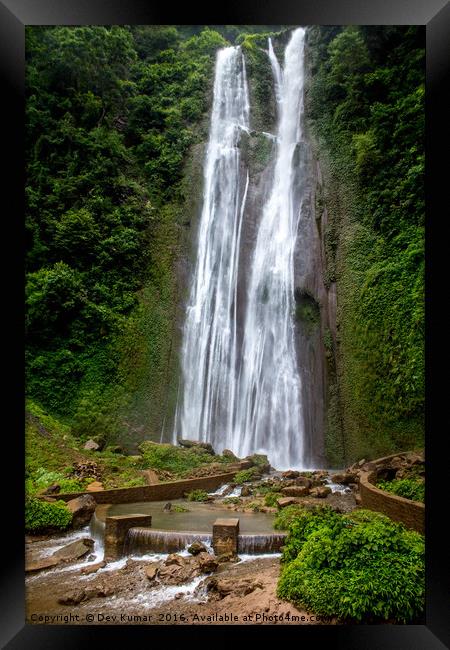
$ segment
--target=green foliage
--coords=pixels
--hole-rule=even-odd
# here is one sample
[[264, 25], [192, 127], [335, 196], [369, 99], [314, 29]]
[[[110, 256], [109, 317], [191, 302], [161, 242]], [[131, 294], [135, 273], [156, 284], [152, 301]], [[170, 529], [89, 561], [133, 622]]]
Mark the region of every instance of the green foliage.
[[[160, 435], [165, 413], [173, 408], [173, 379], [177, 360], [171, 349], [177, 329], [174, 311], [177, 305], [175, 267], [180, 235], [179, 216], [183, 211], [186, 191], [181, 182], [189, 147], [202, 137], [202, 124], [209, 104], [215, 51], [227, 43], [221, 34], [211, 29], [162, 26], [64, 27], [27, 27], [26, 40], [27, 131], [26, 136], [27, 184], [26, 188], [27, 282], [26, 301], [27, 349], [27, 394], [55, 416], [66, 420], [80, 439], [98, 432], [110, 440], [122, 439], [128, 442], [138, 424], [144, 423], [145, 437]], [[132, 335], [137, 334], [130, 359], [128, 354]], [[135, 386], [148, 385], [147, 394]], [[154, 404], [149, 415], [148, 403]]]
[[228, 463], [232, 461], [226, 457], [216, 456], [212, 457], [210, 454], [195, 448], [188, 448], [178, 447], [168, 444], [160, 444], [146, 441], [140, 445], [140, 449], [143, 456], [142, 468], [151, 468], [157, 470], [163, 470], [179, 476], [184, 476], [197, 467], [213, 462], [219, 462]]
[[127, 479], [123, 476], [124, 477], [121, 477], [126, 479], [121, 481], [121, 487], [127, 488], [132, 487], [141, 487], [147, 485], [147, 483], [146, 479], [142, 476], [138, 477], [134, 477]]
[[260, 475], [260, 469], [256, 466], [255, 466], [248, 469], [237, 472], [233, 480], [233, 482], [239, 485], [253, 480]]
[[172, 504], [171, 508], [171, 512], [175, 512], [180, 513], [189, 512], [189, 509], [182, 506], [178, 504]]
[[301, 516], [304, 511], [304, 506], [294, 504], [281, 509], [277, 514], [274, 521], [274, 528], [281, 530], [287, 530], [294, 519]]
[[316, 327], [320, 324], [320, 307], [316, 300], [306, 292], [296, 292], [295, 297], [296, 304], [295, 305], [295, 319], [300, 322], [307, 333], [312, 333]]
[[41, 467], [36, 470], [27, 480], [26, 487], [27, 494], [33, 494], [50, 486], [51, 485], [56, 484], [60, 486], [60, 492], [62, 493], [79, 492], [84, 490], [88, 481], [84, 480], [83, 481], [73, 478], [67, 478], [67, 474], [71, 472], [71, 467], [67, 473], [55, 471], [49, 471]]
[[404, 623], [413, 622], [423, 615], [424, 603], [424, 541], [422, 536], [405, 528], [379, 513], [361, 510], [343, 516], [324, 509], [307, 512], [292, 520], [286, 545], [283, 554], [283, 567], [278, 586], [278, 595], [321, 616], [337, 617], [340, 621], [365, 622], [379, 622], [386, 621]]
[[242, 501], [241, 497], [236, 497], [238, 496], [234, 497], [227, 497], [223, 499], [223, 503], [226, 504], [230, 504], [237, 505], [241, 503]]
[[425, 484], [423, 480], [411, 478], [406, 478], [402, 479], [395, 479], [391, 481], [378, 481], [376, 486], [381, 489], [411, 500], [422, 502], [425, 500]]
[[314, 27], [308, 30], [308, 53], [311, 69], [306, 105], [307, 116], [317, 141], [316, 145], [324, 177], [323, 190], [329, 218], [324, 235], [327, 268], [325, 282], [337, 281], [339, 344], [336, 351], [339, 386], [332, 386], [327, 439], [328, 455], [342, 464], [367, 455], [384, 455], [396, 450], [420, 445], [423, 439], [424, 373], [424, 43], [422, 27], [350, 27]]
[[46, 502], [36, 498], [30, 497], [26, 499], [25, 510], [25, 530], [29, 533], [37, 533], [44, 532], [55, 529], [64, 530], [71, 524], [72, 518], [72, 514], [67, 507], [64, 501]]
[[187, 494], [187, 498], [189, 501], [204, 502], [208, 501], [209, 497], [208, 498], [208, 494], [205, 490], [199, 489], [195, 490], [193, 490], [188, 493]]
[[107, 450], [93, 453], [88, 451], [80, 450], [80, 443], [72, 434], [70, 428], [46, 413], [37, 404], [27, 401], [26, 430], [25, 443], [26, 447], [25, 486], [27, 495], [32, 495], [54, 483], [59, 483], [62, 492], [75, 492], [85, 490], [88, 483], [95, 479], [86, 478], [79, 480], [72, 476], [73, 468], [73, 463], [95, 460], [101, 473], [101, 479], [105, 488], [126, 487], [145, 485], [146, 482], [140, 471], [142, 467], [142, 460], [137, 463], [130, 456], [126, 456]]
[[[245, 56], [250, 98], [252, 128], [258, 131], [274, 132], [276, 120], [276, 107], [274, 97], [274, 83], [270, 63], [266, 53], [267, 45], [269, 36], [274, 36], [273, 31], [260, 34], [244, 34], [237, 39], [241, 44]], [[261, 171], [261, 161], [267, 160], [269, 142], [263, 143], [262, 136], [259, 136], [260, 140], [254, 140], [250, 148], [250, 158], [255, 166], [255, 171]]]
[[268, 465], [268, 459], [267, 455], [263, 454], [258, 454], [256, 453], [246, 457], [246, 460], [249, 460], [253, 462], [256, 467], [257, 468], [261, 470], [264, 467]]
[[271, 507], [276, 507], [277, 505], [277, 499], [278, 499], [283, 495], [279, 492], [274, 491], [270, 491], [265, 495], [264, 500], [265, 505]]

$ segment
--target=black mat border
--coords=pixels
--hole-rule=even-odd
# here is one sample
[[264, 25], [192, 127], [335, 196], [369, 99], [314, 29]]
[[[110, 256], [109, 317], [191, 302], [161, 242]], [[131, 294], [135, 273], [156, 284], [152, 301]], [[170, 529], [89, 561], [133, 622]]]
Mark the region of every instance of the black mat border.
[[[2, 276], [3, 304], [7, 305], [2, 322], [8, 326], [3, 348], [11, 360], [4, 369], [6, 396], [4, 407], [11, 422], [3, 428], [3, 465], [12, 472], [4, 497], [3, 530], [7, 532], [8, 549], [1, 562], [2, 586], [0, 593], [0, 641], [3, 647], [69, 650], [108, 641], [112, 647], [122, 647], [138, 638], [150, 642], [161, 636], [171, 642], [202, 641], [212, 632], [219, 642], [227, 637], [241, 644], [247, 638], [255, 642], [260, 631], [267, 639], [274, 634], [279, 641], [287, 634], [295, 639], [295, 646], [331, 643], [333, 650], [360, 648], [426, 650], [450, 647], [449, 545], [441, 523], [448, 516], [442, 495], [447, 468], [449, 431], [447, 414], [448, 370], [445, 355], [449, 337], [447, 322], [443, 315], [447, 294], [445, 286], [448, 240], [445, 236], [449, 204], [448, 147], [448, 100], [445, 95], [449, 80], [450, 6], [445, 0], [261, 0], [233, 0], [199, 8], [189, 2], [180, 7], [141, 0], [0, 0], [0, 59], [4, 116], [2, 123], [3, 190], [2, 195], [2, 260], [9, 259]], [[426, 287], [427, 295], [426, 337], [427, 353], [427, 534], [427, 603], [426, 626], [274, 626], [270, 628], [255, 626], [188, 626], [184, 627], [122, 626], [37, 626], [24, 624], [23, 497], [23, 260], [24, 256], [23, 201], [24, 175], [23, 167], [24, 83], [24, 25], [50, 25], [105, 24], [299, 24], [403, 24], [426, 25], [427, 49], [427, 124], [426, 173], [427, 181]]]

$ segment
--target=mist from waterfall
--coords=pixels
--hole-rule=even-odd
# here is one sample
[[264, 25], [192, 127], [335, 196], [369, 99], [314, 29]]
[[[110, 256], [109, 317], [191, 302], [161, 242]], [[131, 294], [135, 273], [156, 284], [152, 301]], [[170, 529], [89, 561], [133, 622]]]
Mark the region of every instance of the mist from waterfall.
[[227, 447], [240, 456], [252, 453], [266, 453], [273, 466], [279, 469], [305, 466], [303, 441], [304, 433], [301, 397], [301, 386], [295, 343], [294, 257], [301, 207], [295, 196], [294, 154], [301, 137], [301, 117], [303, 109], [303, 70], [304, 28], [294, 30], [284, 53], [284, 65], [280, 66], [269, 39], [268, 54], [273, 74], [278, 117], [275, 157], [271, 185], [258, 221], [257, 232], [245, 286], [244, 323], [242, 337], [237, 335], [237, 302], [242, 229], [249, 178], [240, 154], [240, 142], [243, 132], [248, 132], [250, 111], [244, 58], [239, 47], [230, 47], [219, 51], [216, 62], [213, 106], [204, 174], [204, 199], [199, 228], [197, 259], [183, 332], [182, 361], [182, 394], [175, 419], [174, 436], [211, 442], [218, 452]]

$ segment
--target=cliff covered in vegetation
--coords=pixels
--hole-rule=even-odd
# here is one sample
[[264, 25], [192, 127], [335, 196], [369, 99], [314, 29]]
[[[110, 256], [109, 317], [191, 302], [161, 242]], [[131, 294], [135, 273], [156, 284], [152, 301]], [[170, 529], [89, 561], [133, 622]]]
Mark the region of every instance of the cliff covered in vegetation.
[[308, 124], [322, 178], [316, 189], [316, 205], [319, 214], [326, 212], [327, 226], [323, 235], [326, 258], [326, 285], [336, 284], [337, 294], [336, 338], [329, 337], [330, 376], [327, 439], [327, 455], [331, 465], [364, 457], [373, 457], [423, 444], [424, 407], [424, 31], [421, 27], [312, 27], [308, 33], [309, 86], [306, 97]]
[[[83, 440], [94, 435], [132, 447], [146, 437], [155, 440], [171, 429], [178, 389], [180, 333], [202, 190], [202, 167], [211, 104], [214, 60], [217, 49], [229, 43], [241, 43], [246, 56], [255, 131], [272, 131], [276, 117], [271, 73], [264, 49], [268, 32], [280, 32], [274, 43], [279, 58], [289, 32], [278, 27], [250, 26], [198, 27], [135, 26], [129, 27], [35, 27], [27, 29], [27, 396]], [[321, 173], [314, 191], [314, 210], [326, 227], [319, 232], [325, 252], [323, 286], [337, 293], [337, 316], [324, 322], [322, 303], [312, 304], [310, 321], [317, 320], [316, 308], [322, 312], [321, 345], [327, 362], [326, 435], [327, 460], [332, 465], [420, 444], [423, 432], [423, 31], [414, 27], [309, 27], [307, 45], [308, 85], [306, 96], [307, 135]], [[267, 139], [253, 132], [247, 142], [250, 171], [257, 176], [270, 158]]]

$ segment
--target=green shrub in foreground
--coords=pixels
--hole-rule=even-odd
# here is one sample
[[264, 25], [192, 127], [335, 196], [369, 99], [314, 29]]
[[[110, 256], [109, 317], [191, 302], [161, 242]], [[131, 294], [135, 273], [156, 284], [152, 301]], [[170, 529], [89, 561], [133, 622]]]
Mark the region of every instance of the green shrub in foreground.
[[[274, 528], [280, 530], [288, 530], [291, 523], [296, 519], [303, 516], [304, 513], [309, 510], [303, 505], [298, 504], [294, 504], [281, 509], [278, 512], [274, 521]], [[318, 506], [314, 506], [312, 510], [320, 509], [321, 511], [325, 509]]]
[[340, 515], [327, 509], [317, 509], [313, 511], [305, 511], [291, 522], [287, 541], [283, 554], [283, 566], [277, 590], [279, 597], [293, 602], [319, 615], [357, 622], [374, 622], [387, 620], [403, 623], [414, 621], [422, 614], [424, 606], [424, 541], [422, 536], [394, 522], [382, 514], [364, 510], [355, 511], [346, 515]]
[[395, 479], [391, 481], [378, 481], [376, 486], [381, 489], [411, 500], [424, 502], [425, 496], [425, 485], [423, 481], [411, 478], [406, 478], [402, 479]]
[[48, 529], [59, 529], [64, 530], [71, 524], [72, 518], [72, 514], [68, 509], [64, 501], [46, 502], [36, 498], [30, 498], [26, 499], [25, 510], [25, 530], [29, 533], [36, 533], [45, 531]]

